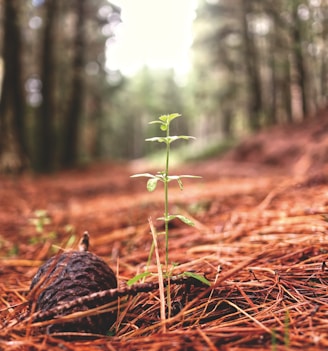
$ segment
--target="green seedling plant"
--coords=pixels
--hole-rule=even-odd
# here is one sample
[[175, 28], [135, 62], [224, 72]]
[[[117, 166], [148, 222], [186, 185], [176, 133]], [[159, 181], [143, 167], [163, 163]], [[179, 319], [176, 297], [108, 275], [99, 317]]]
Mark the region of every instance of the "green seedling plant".
[[44, 233], [44, 230], [45, 226], [51, 224], [51, 220], [47, 211], [42, 209], [39, 209], [34, 211], [34, 217], [29, 220], [31, 224], [33, 224], [35, 227], [37, 233], [42, 234]]
[[[57, 239], [58, 235], [56, 231], [48, 231], [46, 227], [52, 224], [52, 222], [49, 213], [43, 209], [39, 209], [34, 211], [34, 216], [28, 220], [34, 227], [36, 232], [36, 236], [32, 237], [28, 242], [33, 245], [36, 244], [43, 244], [47, 241], [53, 241]], [[69, 249], [73, 245], [76, 240], [76, 236], [74, 233], [74, 227], [69, 224], [65, 226], [65, 232], [70, 235], [64, 247]], [[57, 253], [59, 249], [64, 248], [58, 246], [52, 245], [51, 249], [53, 253]]]
[[[147, 185], [147, 190], [152, 193], [156, 188], [159, 182], [162, 182], [164, 186], [164, 215], [156, 219], [164, 222], [165, 248], [165, 273], [161, 270], [159, 275], [169, 278], [171, 274], [169, 270], [169, 222], [175, 219], [178, 219], [188, 225], [192, 226], [195, 224], [188, 218], [180, 214], [170, 214], [169, 209], [169, 183], [173, 181], [177, 182], [181, 190], [183, 190], [183, 178], [202, 178], [194, 175], [170, 175], [169, 171], [170, 161], [170, 152], [172, 143], [178, 140], [184, 140], [195, 139], [195, 137], [186, 135], [172, 136], [170, 134], [170, 126], [172, 121], [181, 116], [181, 115], [177, 113], [166, 115], [162, 115], [156, 120], [149, 122], [149, 124], [158, 124], [161, 131], [166, 134], [163, 136], [158, 136], [146, 139], [147, 142], [156, 142], [165, 144], [166, 150], [165, 165], [164, 170], [159, 171], [155, 174], [147, 173], [142, 173], [133, 175], [130, 177], [143, 177], [148, 178]], [[210, 284], [203, 276], [189, 272], [183, 273], [187, 276], [195, 278], [208, 285]], [[151, 228], [153, 236], [153, 242], [149, 257], [148, 264], [150, 260], [156, 243], [156, 237], [154, 232], [154, 228], [151, 224]], [[130, 280], [130, 284], [135, 282], [139, 279], [143, 279], [151, 273], [145, 272]], [[168, 304], [168, 311], [170, 306], [169, 295], [169, 289], [167, 294]], [[162, 266], [158, 265], [158, 269], [160, 270]]]
[[46, 240], [51, 239], [56, 239], [57, 235], [55, 232], [46, 232], [45, 230], [47, 226], [51, 224], [51, 220], [49, 215], [47, 211], [42, 209], [39, 209], [34, 211], [34, 217], [29, 220], [29, 222], [34, 226], [37, 234], [38, 235], [30, 239], [30, 243], [33, 244], [44, 243]]
[[[288, 350], [290, 346], [290, 315], [289, 310], [286, 310], [285, 312], [284, 325], [284, 333], [283, 338], [285, 349]], [[271, 334], [271, 337], [272, 351], [276, 351], [279, 349], [277, 348], [278, 342], [277, 333], [275, 329], [274, 328]]]
[[190, 139], [195, 139], [194, 137], [182, 135], [178, 136], [170, 136], [170, 125], [173, 120], [181, 116], [180, 114], [175, 113], [173, 114], [160, 116], [158, 120], [151, 121], [149, 124], [160, 124], [160, 130], [165, 132], [165, 136], [154, 137], [146, 139], [146, 141], [164, 143], [166, 146], [166, 152], [165, 167], [164, 171], [160, 171], [155, 174], [147, 173], [135, 174], [130, 177], [144, 177], [149, 178], [147, 182], [147, 191], [152, 192], [156, 189], [158, 182], [162, 182], [164, 185], [164, 216], [156, 219], [159, 220], [164, 221], [165, 245], [165, 265], [166, 271], [168, 270], [169, 260], [169, 222], [175, 219], [178, 219], [187, 224], [193, 226], [194, 224], [191, 220], [184, 216], [179, 214], [169, 214], [169, 183], [173, 180], [177, 182], [181, 190], [183, 190], [183, 185], [182, 178], [200, 178], [199, 176], [189, 175], [169, 175], [169, 165], [171, 144], [175, 141], [183, 139], [187, 140]]

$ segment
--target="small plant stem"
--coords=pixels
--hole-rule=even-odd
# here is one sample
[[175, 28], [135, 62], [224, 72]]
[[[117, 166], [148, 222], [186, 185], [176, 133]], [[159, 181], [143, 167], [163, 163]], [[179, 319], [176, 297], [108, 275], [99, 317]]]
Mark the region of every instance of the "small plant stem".
[[276, 332], [274, 329], [271, 334], [271, 341], [272, 347], [272, 351], [277, 351], [277, 339]]
[[[165, 203], [164, 209], [165, 229], [165, 268], [167, 273], [168, 271], [169, 257], [168, 258], [169, 252], [169, 239], [168, 235], [169, 227], [168, 229], [169, 223], [169, 211], [168, 207], [169, 201], [168, 197], [169, 169], [170, 146], [170, 144], [169, 140], [166, 144], [166, 157], [165, 176], [164, 187], [165, 199], [164, 203]], [[169, 127], [169, 123], [168, 122], [166, 133], [167, 138], [169, 137], [170, 133]]]
[[[168, 187], [169, 185], [169, 169], [170, 147], [170, 143], [171, 142], [167, 141], [166, 146], [166, 160], [165, 167], [164, 190], [165, 197], [164, 202], [164, 209], [165, 231], [165, 270], [168, 280], [170, 280], [169, 273], [168, 275], [169, 270], [168, 265], [169, 267], [169, 207]], [[170, 286], [170, 282], [166, 288], [167, 294], [167, 302], [168, 318], [170, 318], [171, 312], [171, 301]], [[166, 136], [168, 139], [170, 135], [170, 123], [167, 123]]]
[[284, 343], [286, 348], [289, 348], [290, 342], [290, 319], [289, 310], [286, 310], [285, 314], [284, 329]]

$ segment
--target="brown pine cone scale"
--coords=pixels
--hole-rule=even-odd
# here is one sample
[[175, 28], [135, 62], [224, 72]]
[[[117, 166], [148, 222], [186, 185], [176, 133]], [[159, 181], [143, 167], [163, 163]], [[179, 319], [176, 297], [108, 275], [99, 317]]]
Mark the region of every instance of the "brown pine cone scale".
[[[32, 297], [30, 303], [30, 308], [35, 312], [44, 311], [48, 311], [60, 305], [71, 302], [72, 300], [89, 295], [93, 293], [105, 290], [117, 288], [117, 280], [115, 274], [106, 262], [91, 252], [68, 251], [51, 258], [41, 266], [32, 281], [30, 289]], [[116, 320], [116, 312], [111, 311], [104, 313], [71, 319], [62, 323], [55, 323], [48, 326], [47, 332], [51, 334], [53, 333], [72, 332], [85, 333], [106, 334]], [[69, 309], [64, 310], [59, 317], [80, 311], [86, 311], [113, 301], [110, 297], [105, 296], [100, 298], [88, 301], [81, 305], [76, 305]]]

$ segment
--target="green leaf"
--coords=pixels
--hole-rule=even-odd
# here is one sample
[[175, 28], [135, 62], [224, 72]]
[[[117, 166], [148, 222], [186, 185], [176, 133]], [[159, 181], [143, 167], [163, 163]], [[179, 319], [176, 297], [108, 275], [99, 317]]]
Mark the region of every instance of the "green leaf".
[[48, 217], [48, 213], [47, 210], [39, 209], [34, 211], [35, 216], [39, 218], [41, 217], [45, 218]]
[[194, 223], [188, 218], [182, 215], [176, 214], [177, 215], [172, 214], [174, 215], [169, 215], [169, 216], [165, 218], [166, 217], [158, 217], [157, 220], [161, 220], [165, 222], [166, 221], [170, 221], [175, 219], [179, 219], [180, 220], [184, 223], [191, 226], [194, 226]]
[[188, 272], [184, 272], [183, 275], [189, 277], [193, 278], [201, 282], [206, 285], [211, 286], [211, 283], [202, 275], [196, 273], [190, 272], [186, 271]]
[[174, 119], [180, 117], [181, 115], [182, 114], [174, 113], [173, 114], [165, 115], [160, 116], [159, 119], [160, 120], [168, 124]]
[[164, 137], [154, 137], [145, 139], [146, 141], [155, 142], [153, 141], [160, 142], [168, 143], [170, 142], [168, 138]]
[[127, 285], [130, 286], [134, 284], [138, 281], [143, 279], [144, 278], [149, 277], [147, 276], [151, 275], [151, 272], [148, 271], [138, 274], [129, 280], [127, 281]]
[[143, 173], [141, 174], [136, 174], [129, 176], [132, 178], [141, 177], [156, 178], [156, 176], [152, 174], [148, 173]]
[[203, 178], [201, 176], [187, 175], [180, 175], [179, 178]]
[[175, 137], [178, 137], [176, 138], [188, 140], [191, 139], [195, 139], [193, 140], [197, 139], [193, 136], [180, 135]]
[[195, 138], [191, 136], [180, 135], [178, 136], [171, 136], [167, 137], [168, 141], [171, 143], [177, 140], [182, 140], [182, 139], [186, 140], [191, 139], [195, 139]]
[[[146, 141], [153, 142], [162, 142], [167, 143], [165, 144], [171, 143], [177, 140], [186, 139], [184, 140], [190, 139], [194, 139], [194, 137], [188, 136], [169, 136], [165, 137], [153, 137], [145, 139]], [[167, 130], [167, 127], [164, 125], [162, 125], [161, 128], [163, 131]]]
[[167, 123], [168, 119], [168, 116], [170, 115], [161, 115], [159, 118], [160, 121], [162, 121], [162, 123]]
[[73, 245], [76, 239], [76, 237], [73, 233], [69, 238], [65, 246], [67, 247], [65, 248], [71, 248]]
[[188, 218], [182, 215], [175, 215], [175, 217], [182, 221], [184, 223], [191, 226], [194, 226], [194, 223]]
[[159, 179], [157, 178], [152, 178], [148, 180], [147, 183], [147, 189], [149, 192], [153, 192], [156, 189], [157, 183]]
[[177, 136], [169, 136], [166, 138], [168, 143], [171, 143], [177, 140], [179, 140], [179, 137]]
[[178, 113], [172, 113], [174, 114], [170, 114], [168, 118], [169, 118], [169, 121], [171, 121], [176, 118], [183, 116], [182, 115]]
[[147, 124], [163, 124], [163, 122], [156, 120], [152, 121], [151, 121]]
[[177, 180], [181, 177], [177, 175], [171, 175], [166, 178], [170, 181], [173, 180]]
[[182, 175], [178, 176], [179, 175], [171, 175], [167, 177], [168, 181], [176, 180], [179, 184], [181, 190], [183, 190], [183, 188], [181, 178], [203, 178], [200, 176]]

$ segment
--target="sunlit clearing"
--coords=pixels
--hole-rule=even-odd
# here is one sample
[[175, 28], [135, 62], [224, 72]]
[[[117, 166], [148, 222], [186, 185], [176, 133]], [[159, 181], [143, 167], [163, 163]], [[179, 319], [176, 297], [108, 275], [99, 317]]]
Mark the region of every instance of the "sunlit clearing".
[[115, 3], [122, 8], [122, 22], [117, 29], [117, 37], [116, 42], [110, 42], [107, 51], [107, 68], [110, 70], [119, 70], [126, 75], [132, 75], [138, 71], [141, 67], [146, 66], [153, 68], [174, 68], [177, 73], [182, 74], [188, 72], [190, 65], [189, 49], [192, 42], [192, 21], [195, 16], [195, 12], [197, 1], [193, 0], [141, 0], [137, 1], [125, 0], [116, 0]]

